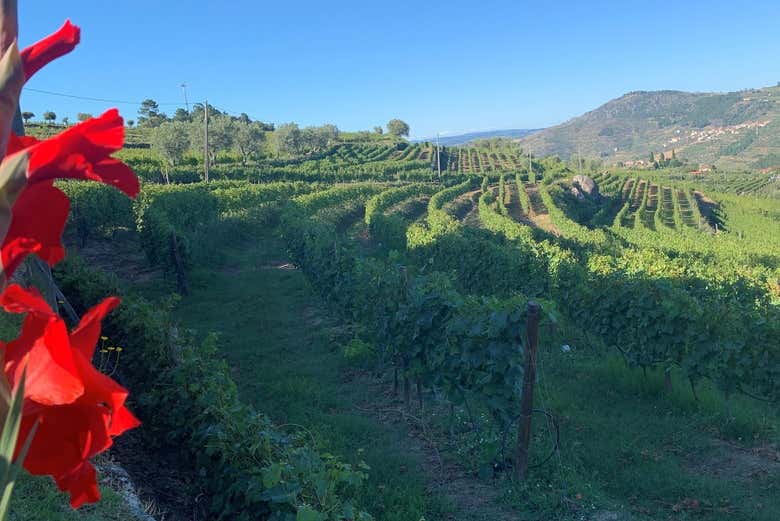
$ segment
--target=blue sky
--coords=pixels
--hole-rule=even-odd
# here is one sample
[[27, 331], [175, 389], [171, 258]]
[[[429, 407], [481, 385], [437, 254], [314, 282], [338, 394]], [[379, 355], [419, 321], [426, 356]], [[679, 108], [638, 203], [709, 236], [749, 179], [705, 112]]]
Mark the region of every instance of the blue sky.
[[[346, 130], [368, 129], [399, 116], [410, 124], [414, 136], [503, 128], [533, 128], [557, 124], [632, 90], [675, 89], [697, 91], [725, 91], [770, 85], [780, 82], [780, 1], [764, 0], [741, 3], [720, 0], [634, 1], [511, 1], [453, 2], [293, 1], [267, 2], [242, 0], [177, 2], [137, 0], [96, 1], [20, 0], [20, 44], [24, 46], [58, 28], [67, 17], [82, 28], [82, 43], [74, 52], [40, 71], [27, 87], [88, 97], [135, 101], [153, 97], [168, 114], [184, 104], [181, 83], [186, 80], [190, 103], [206, 99], [220, 109], [247, 113], [254, 118], [277, 123], [295, 121], [302, 125], [333, 123]], [[48, 109], [75, 119], [76, 112], [98, 112], [115, 105], [130, 119], [135, 119], [137, 106], [71, 99], [27, 91], [23, 93], [22, 107], [39, 115]]]

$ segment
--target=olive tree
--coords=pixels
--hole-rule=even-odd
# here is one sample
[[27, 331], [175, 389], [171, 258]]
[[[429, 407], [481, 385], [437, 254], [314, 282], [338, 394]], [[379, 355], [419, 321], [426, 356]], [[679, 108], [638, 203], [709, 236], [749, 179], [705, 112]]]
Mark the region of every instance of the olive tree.
[[265, 134], [261, 125], [254, 122], [246, 122], [239, 119], [234, 123], [235, 131], [233, 142], [235, 148], [242, 157], [242, 162], [245, 166], [250, 159], [262, 149], [265, 139]]
[[[217, 153], [228, 150], [232, 147], [235, 130], [235, 123], [228, 115], [218, 114], [213, 116], [209, 115], [208, 130], [208, 152], [209, 158], [212, 163], [216, 163]], [[195, 119], [189, 126], [192, 147], [203, 151], [205, 138], [204, 125], [202, 119]]]
[[168, 166], [174, 166], [180, 162], [190, 145], [190, 135], [189, 126], [185, 123], [177, 121], [165, 122], [155, 129], [152, 136], [152, 145], [155, 151], [162, 156]]
[[284, 155], [298, 155], [302, 149], [302, 133], [299, 127], [295, 122], [283, 124], [278, 126], [273, 134], [273, 139], [278, 153]]
[[319, 152], [323, 150], [328, 146], [337, 140], [339, 133], [338, 129], [335, 125], [329, 124], [317, 127], [307, 127], [302, 130], [301, 135], [301, 146], [306, 152], [313, 153]]
[[387, 124], [387, 130], [389, 134], [400, 137], [403, 136], [409, 136], [410, 130], [409, 125], [403, 121], [399, 119], [391, 119]]

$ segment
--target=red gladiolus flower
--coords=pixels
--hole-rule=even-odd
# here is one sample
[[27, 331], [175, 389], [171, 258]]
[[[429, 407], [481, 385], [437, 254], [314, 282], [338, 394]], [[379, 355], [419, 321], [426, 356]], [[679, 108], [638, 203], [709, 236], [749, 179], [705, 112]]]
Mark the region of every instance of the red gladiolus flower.
[[6, 345], [0, 345], [5, 354], [3, 370], [11, 388], [16, 386], [25, 368], [27, 369], [22, 425], [16, 448], [21, 446], [36, 422], [38, 427], [23, 465], [30, 473], [37, 475], [51, 475], [61, 490], [69, 492], [71, 505], [76, 508], [87, 502], [99, 500], [95, 470], [89, 460], [112, 446], [112, 438], [141, 424], [124, 405], [128, 392], [113, 380], [96, 369], [91, 362], [101, 329], [101, 319], [119, 304], [119, 299], [111, 296], [87, 312], [76, 329], [68, 333], [64, 321], [54, 313], [36, 290], [27, 290], [12, 284], [0, 297], [0, 304], [6, 311], [26, 314], [20, 336]]
[[124, 141], [124, 122], [117, 109], [110, 109], [97, 118], [91, 118], [72, 127], [46, 140], [39, 141], [31, 137], [20, 137], [12, 136], [4, 163], [12, 162], [16, 154], [26, 154], [28, 162], [26, 176], [29, 183], [62, 178], [99, 181], [116, 187], [131, 197], [135, 197], [140, 189], [138, 179], [129, 167], [120, 161], [109, 156], [121, 149]]
[[80, 40], [80, 29], [67, 20], [64, 24], [58, 31], [21, 51], [20, 56], [21, 56], [25, 78], [28, 79], [36, 72], [44, 66], [55, 59], [73, 50]]
[[0, 229], [0, 260], [6, 281], [27, 255], [34, 253], [52, 266], [64, 258], [64, 249], [61, 243], [61, 237], [69, 209], [69, 199], [52, 184], [55, 178], [64, 178], [99, 181], [117, 188], [133, 198], [139, 193], [139, 180], [128, 166], [109, 156], [122, 147], [124, 136], [124, 123], [115, 108], [97, 118], [93, 118], [74, 126], [47, 140], [39, 141], [34, 138], [11, 136], [8, 147], [8, 154], [0, 166], [0, 179], [6, 179], [5, 185], [0, 187], [0, 194], [11, 206], [11, 216], [7, 230]]

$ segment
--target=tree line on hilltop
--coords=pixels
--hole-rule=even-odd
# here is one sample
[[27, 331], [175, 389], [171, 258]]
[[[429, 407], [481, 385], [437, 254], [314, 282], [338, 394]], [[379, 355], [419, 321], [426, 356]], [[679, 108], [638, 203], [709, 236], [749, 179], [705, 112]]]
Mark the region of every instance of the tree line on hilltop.
[[[208, 155], [211, 162], [215, 161], [218, 153], [232, 150], [238, 154], [244, 165], [270, 147], [278, 155], [284, 157], [297, 157], [315, 154], [338, 142], [343, 133], [334, 124], [302, 127], [293, 122], [277, 125], [260, 121], [253, 121], [248, 114], [231, 115], [208, 104], [208, 118], [205, 117], [206, 106], [202, 103], [195, 103], [190, 111], [179, 107], [170, 117], [160, 110], [159, 104], [154, 99], [146, 99], [140, 105], [136, 120], [127, 120], [127, 126], [149, 129], [151, 147], [171, 166], [180, 164], [188, 150], [204, 150], [206, 137], [205, 120], [208, 119]], [[372, 131], [361, 131], [349, 134], [350, 138], [357, 140], [371, 140], [387, 135], [389, 139], [407, 137], [410, 131], [408, 124], [399, 119], [392, 119], [386, 125], [386, 130], [380, 126], [374, 127]], [[45, 124], [56, 125], [57, 115], [54, 111], [45, 111], [42, 116]], [[26, 111], [21, 114], [26, 125], [37, 115]], [[83, 121], [93, 116], [89, 113], [79, 112], [76, 119]], [[61, 123], [68, 127], [69, 119], [63, 116]]]

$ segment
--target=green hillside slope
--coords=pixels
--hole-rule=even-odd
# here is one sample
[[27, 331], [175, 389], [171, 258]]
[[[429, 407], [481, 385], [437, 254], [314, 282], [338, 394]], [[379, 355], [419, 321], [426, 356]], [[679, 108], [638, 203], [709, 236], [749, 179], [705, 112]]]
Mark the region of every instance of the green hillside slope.
[[649, 158], [650, 153], [675, 151], [677, 156], [694, 164], [711, 162], [724, 169], [780, 167], [780, 86], [729, 93], [691, 93], [676, 91], [631, 92], [581, 116], [521, 139], [522, 145], [538, 155], [556, 154], [566, 158], [581, 152], [585, 156], [598, 156], [614, 162]]

